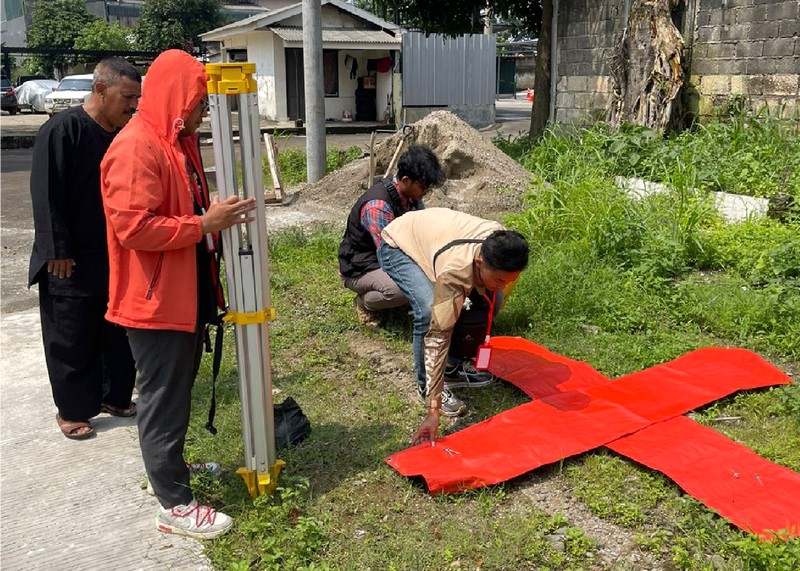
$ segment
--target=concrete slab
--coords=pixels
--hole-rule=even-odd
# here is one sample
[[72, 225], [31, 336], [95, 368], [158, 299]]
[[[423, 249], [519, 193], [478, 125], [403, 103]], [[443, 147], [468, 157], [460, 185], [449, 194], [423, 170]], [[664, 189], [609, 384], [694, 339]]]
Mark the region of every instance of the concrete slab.
[[156, 500], [141, 489], [144, 474], [134, 421], [102, 415], [96, 419], [97, 437], [81, 442], [66, 440], [57, 428], [41, 342], [38, 311], [34, 309], [4, 314], [0, 320], [0, 356], [3, 366], [0, 388], [0, 498], [3, 516], [0, 520], [0, 569], [76, 569], [159, 570], [167, 569], [198, 570], [211, 568], [198, 541], [162, 534], [155, 529]]
[[[769, 200], [764, 198], [741, 195], [724, 192], [712, 192], [715, 208], [726, 222], [731, 223], [741, 222], [753, 217], [759, 218], [767, 215]], [[639, 178], [631, 177], [629, 178], [618, 176], [614, 178], [616, 186], [627, 193], [633, 199], [640, 200], [656, 194], [666, 193], [672, 189], [669, 185], [649, 181]]]

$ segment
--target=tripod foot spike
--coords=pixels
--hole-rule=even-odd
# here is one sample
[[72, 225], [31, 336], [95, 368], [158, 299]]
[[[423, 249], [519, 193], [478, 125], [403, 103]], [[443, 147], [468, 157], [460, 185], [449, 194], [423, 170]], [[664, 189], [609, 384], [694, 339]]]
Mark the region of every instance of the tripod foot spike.
[[285, 464], [283, 460], [278, 459], [270, 468], [268, 472], [265, 473], [243, 467], [239, 468], [236, 472], [243, 480], [251, 497], [254, 498], [264, 494], [272, 494], [277, 486], [278, 482], [278, 478]]

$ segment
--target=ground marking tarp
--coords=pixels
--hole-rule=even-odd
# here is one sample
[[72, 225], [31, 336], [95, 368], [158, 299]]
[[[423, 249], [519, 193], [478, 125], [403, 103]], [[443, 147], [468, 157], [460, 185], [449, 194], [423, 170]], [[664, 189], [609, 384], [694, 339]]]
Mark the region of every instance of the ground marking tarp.
[[742, 529], [770, 538], [779, 529], [789, 536], [800, 536], [800, 474], [764, 459], [734, 441], [681, 415], [737, 391], [790, 383], [786, 375], [754, 353], [742, 349], [710, 348], [696, 350], [669, 362], [610, 381], [587, 364], [557, 354], [522, 338], [494, 337], [490, 370], [538, 400], [519, 406], [429, 444], [413, 447], [390, 456], [386, 462], [404, 476], [421, 476], [432, 493], [457, 492], [502, 482], [547, 464], [603, 446], [664, 473], [694, 497]]

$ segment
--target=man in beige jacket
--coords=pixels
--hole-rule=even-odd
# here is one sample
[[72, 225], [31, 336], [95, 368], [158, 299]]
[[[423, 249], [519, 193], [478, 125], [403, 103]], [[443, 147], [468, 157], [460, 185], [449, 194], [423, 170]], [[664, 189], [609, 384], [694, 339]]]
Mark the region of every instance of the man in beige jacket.
[[383, 243], [377, 253], [381, 266], [409, 299], [413, 315], [413, 348], [419, 395], [426, 404], [428, 414], [414, 438], [415, 443], [435, 438], [438, 431], [440, 413], [449, 416], [458, 416], [466, 410], [465, 404], [450, 391], [445, 378], [452, 333], [471, 295], [479, 294], [496, 306], [504, 288], [516, 280], [527, 265], [529, 248], [525, 238], [517, 232], [504, 229], [499, 223], [444, 208], [431, 208], [408, 213], [392, 221], [382, 232]]

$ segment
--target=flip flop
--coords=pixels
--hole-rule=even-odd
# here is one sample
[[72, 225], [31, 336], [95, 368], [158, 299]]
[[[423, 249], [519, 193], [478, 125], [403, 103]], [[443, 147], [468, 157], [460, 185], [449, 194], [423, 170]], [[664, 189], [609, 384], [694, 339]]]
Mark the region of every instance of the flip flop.
[[[69, 421], [62, 418], [57, 413], [56, 420], [59, 428], [64, 436], [69, 439], [76, 440], [85, 440], [94, 436], [96, 431], [88, 420], [84, 421]], [[80, 429], [88, 428], [90, 430], [83, 432], [78, 432]]]
[[117, 417], [132, 417], [136, 415], [137, 411], [136, 403], [132, 402], [129, 406], [125, 408], [118, 407], [111, 405], [105, 403], [101, 404], [100, 411]]

